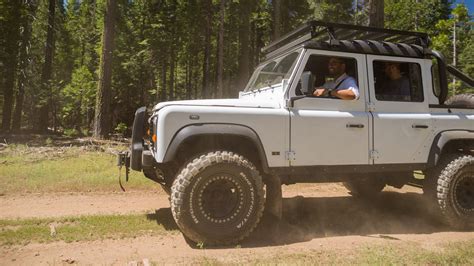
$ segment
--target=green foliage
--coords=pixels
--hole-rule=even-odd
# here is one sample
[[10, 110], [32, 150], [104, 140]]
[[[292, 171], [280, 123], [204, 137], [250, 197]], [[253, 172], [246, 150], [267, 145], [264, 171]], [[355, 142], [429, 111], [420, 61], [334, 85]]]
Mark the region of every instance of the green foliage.
[[122, 134], [122, 135], [125, 134], [125, 133], [128, 128], [128, 126], [124, 123], [120, 122], [122, 123], [120, 123], [116, 126], [114, 131], [117, 133]]
[[[439, 20], [436, 24], [437, 35], [432, 38], [433, 42], [433, 48], [442, 52], [447, 57], [447, 61], [466, 72], [469, 76], [473, 77], [473, 60], [474, 48], [473, 44], [474, 36], [474, 30], [472, 26], [471, 18], [468, 13], [467, 7], [463, 4], [458, 4], [452, 11], [450, 19]], [[469, 88], [464, 84], [458, 81], [456, 82], [452, 82], [452, 76], [450, 80], [449, 88], [452, 93], [457, 93], [472, 92], [472, 88]], [[454, 63], [454, 45], [456, 45], [456, 53], [457, 59]], [[454, 44], [454, 30], [456, 30], [456, 41]]]
[[96, 80], [94, 76], [86, 66], [80, 66], [79, 68], [75, 69], [72, 75], [71, 82], [67, 85], [66, 85], [62, 91], [63, 106], [61, 112], [61, 117], [63, 122], [63, 126], [67, 128], [79, 129], [80, 125], [88, 125], [92, 122], [94, 111], [96, 87], [97, 87]]
[[[119, 9], [115, 31], [115, 46], [113, 50], [111, 110], [112, 128], [116, 128], [119, 123], [132, 124], [134, 111], [140, 106], [150, 107], [160, 101], [214, 97], [217, 85], [219, 13], [221, 1], [173, 0], [117, 0]], [[39, 117], [38, 107], [50, 103], [48, 127], [74, 135], [88, 134], [93, 124], [105, 6], [105, 0], [68, 0], [66, 5], [62, 0], [56, 7], [54, 32], [55, 38], [52, 76], [47, 91], [41, 88], [41, 79], [43, 68], [48, 16], [48, 1], [32, 1], [36, 4], [31, 8], [22, 8], [17, 20], [12, 19], [14, 12], [5, 5], [0, 5], [0, 33], [4, 36], [10, 36], [7, 20], [30, 24], [32, 30], [27, 57], [21, 59], [28, 62], [20, 71], [26, 78], [23, 114], [24, 128], [32, 128]], [[274, 2], [265, 0], [249, 1], [226, 0], [224, 8], [224, 62], [223, 71], [224, 97], [235, 97], [245, 81], [245, 77], [262, 59], [261, 48], [272, 41], [274, 25]], [[453, 0], [385, 0], [385, 27], [395, 29], [425, 31], [432, 37], [432, 47], [445, 54], [450, 63], [453, 59], [452, 33], [455, 21], [457, 26], [457, 66], [473, 77], [473, 35], [471, 18], [465, 5], [458, 5], [452, 9]], [[281, 34], [285, 34], [305, 21], [313, 19], [342, 23], [367, 25], [368, 1], [334, 0], [281, 0]], [[0, 38], [0, 64], [6, 60], [6, 43], [12, 38]], [[5, 76], [0, 74], [0, 83], [4, 84]], [[1, 96], [0, 105], [5, 105]], [[205, 23], [209, 16], [210, 24]], [[209, 62], [206, 69], [204, 62]], [[248, 64], [243, 67], [238, 64]]]
[[472, 32], [471, 31], [469, 38], [466, 42], [464, 49], [464, 51], [460, 54], [459, 59], [459, 61], [462, 67], [462, 69], [468, 76], [473, 77], [474, 77], [474, 33]]
[[452, 1], [446, 0], [426, 0], [422, 1], [410, 0], [385, 0], [385, 26], [389, 28], [403, 30], [412, 30], [426, 32], [432, 35], [436, 31], [433, 26], [441, 19], [448, 19], [451, 11], [450, 7]]
[[322, 0], [317, 1], [308, 1], [310, 9], [313, 11], [313, 19], [321, 20], [329, 22], [342, 23], [347, 23], [353, 21], [353, 17], [356, 11], [357, 10], [353, 10], [353, 1], [349, 0], [340, 0], [334, 1]]

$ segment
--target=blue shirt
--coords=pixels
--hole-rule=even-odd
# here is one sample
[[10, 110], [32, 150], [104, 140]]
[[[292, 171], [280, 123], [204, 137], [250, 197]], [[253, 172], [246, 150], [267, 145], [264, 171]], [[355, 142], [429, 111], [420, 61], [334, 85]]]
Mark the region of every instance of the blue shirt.
[[[359, 88], [358, 88], [356, 80], [352, 77], [344, 73], [344, 74], [339, 77], [335, 81], [327, 82], [323, 85], [324, 88], [329, 89], [334, 89], [338, 91], [341, 90], [351, 90], [354, 94], [356, 99], [360, 98], [359, 97]], [[340, 84], [336, 89], [335, 87], [340, 83]], [[342, 82], [342, 83], [339, 82], [343, 81]]]

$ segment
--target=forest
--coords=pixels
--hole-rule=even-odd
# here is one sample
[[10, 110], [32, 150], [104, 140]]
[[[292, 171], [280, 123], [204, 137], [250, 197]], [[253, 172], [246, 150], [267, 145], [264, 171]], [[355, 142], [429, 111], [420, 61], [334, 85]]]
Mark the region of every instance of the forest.
[[[54, 133], [72, 136], [92, 136], [105, 139], [114, 134], [128, 134], [135, 110], [141, 106], [151, 106], [162, 101], [207, 98], [236, 97], [245, 85], [254, 68], [263, 59], [261, 48], [308, 20], [320, 20], [332, 22], [383, 27], [394, 29], [427, 32], [431, 38], [431, 48], [441, 51], [448, 61], [470, 76], [474, 77], [474, 25], [467, 6], [447, 0], [263, 0], [32, 0], [0, 0], [0, 95], [1, 129], [2, 133]], [[454, 82], [451, 88], [461, 87]]]

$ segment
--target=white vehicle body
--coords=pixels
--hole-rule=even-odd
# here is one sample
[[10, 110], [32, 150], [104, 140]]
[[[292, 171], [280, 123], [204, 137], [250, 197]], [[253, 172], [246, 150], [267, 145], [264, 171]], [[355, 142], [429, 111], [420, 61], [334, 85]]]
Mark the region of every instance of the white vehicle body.
[[[177, 132], [189, 125], [202, 124], [228, 124], [245, 126], [254, 131], [260, 139], [263, 146], [269, 167], [325, 166], [348, 165], [411, 165], [428, 163], [430, 153], [434, 140], [443, 132], [450, 132], [448, 136], [474, 139], [474, 110], [430, 107], [437, 104], [437, 98], [434, 94], [431, 73], [431, 59], [405, 58], [356, 54], [305, 49], [300, 51], [301, 55], [290, 78], [277, 85], [249, 92], [241, 92], [238, 99], [193, 100], [158, 103], [153, 109], [153, 121], [157, 142], [154, 148], [153, 155], [157, 163], [163, 163], [168, 148]], [[312, 54], [318, 54], [353, 57], [357, 60], [360, 99], [349, 101], [308, 97], [295, 101], [293, 106], [288, 106], [289, 97], [295, 96], [295, 90], [307, 59]], [[375, 98], [372, 61], [378, 59], [418, 63], [421, 66], [424, 102], [401, 102], [379, 101]], [[349, 125], [363, 125], [359, 129]]]

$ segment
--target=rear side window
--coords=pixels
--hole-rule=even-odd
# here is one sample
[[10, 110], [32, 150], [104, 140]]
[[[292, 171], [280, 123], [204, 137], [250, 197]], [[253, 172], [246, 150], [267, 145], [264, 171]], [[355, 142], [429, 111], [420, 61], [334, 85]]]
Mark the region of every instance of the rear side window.
[[373, 64], [375, 82], [375, 95], [377, 100], [382, 101], [420, 102], [424, 101], [421, 72], [421, 68], [418, 63], [391, 61], [374, 61]]

